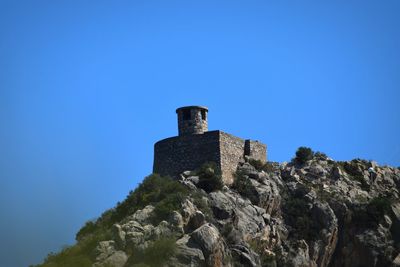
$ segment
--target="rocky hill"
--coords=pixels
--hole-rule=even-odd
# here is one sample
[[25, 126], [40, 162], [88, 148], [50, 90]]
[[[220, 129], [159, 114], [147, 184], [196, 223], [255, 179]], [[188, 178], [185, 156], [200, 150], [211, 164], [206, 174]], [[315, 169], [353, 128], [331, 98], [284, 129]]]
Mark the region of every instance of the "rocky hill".
[[315, 153], [302, 147], [290, 163], [263, 162], [247, 159], [238, 166], [234, 184], [227, 186], [222, 185], [219, 173], [214, 169], [212, 164], [207, 164], [198, 170], [189, 170], [183, 173], [178, 180], [152, 175], [145, 178], [139, 187], [113, 209], [105, 212], [98, 220], [89, 222], [76, 234], [77, 244], [54, 254], [50, 254], [40, 266], [142, 266], [308, 266], [354, 267], [383, 266], [400, 266], [400, 169], [378, 165], [374, 162], [357, 159], [346, 162], [333, 161], [322, 153]]

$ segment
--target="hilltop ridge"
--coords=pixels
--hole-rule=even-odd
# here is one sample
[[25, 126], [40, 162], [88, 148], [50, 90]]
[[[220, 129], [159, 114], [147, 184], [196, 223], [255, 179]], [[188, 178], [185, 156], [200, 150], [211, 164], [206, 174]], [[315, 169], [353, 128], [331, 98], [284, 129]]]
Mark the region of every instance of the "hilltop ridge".
[[141, 184], [113, 209], [106, 211], [98, 220], [89, 222], [76, 234], [77, 244], [65, 249], [57, 254], [50, 254], [40, 267], [57, 266], [114, 266], [118, 267], [143, 266], [325, 266], [337, 267], [400, 266], [400, 169], [388, 166], [379, 166], [376, 162], [357, 159], [350, 161], [334, 161], [322, 153], [313, 153], [310, 149], [300, 148], [292, 161], [288, 163], [264, 162], [246, 157], [237, 168], [232, 186], [223, 185], [219, 171], [211, 162], [198, 169], [185, 171], [175, 180], [154, 174], [145, 178]]

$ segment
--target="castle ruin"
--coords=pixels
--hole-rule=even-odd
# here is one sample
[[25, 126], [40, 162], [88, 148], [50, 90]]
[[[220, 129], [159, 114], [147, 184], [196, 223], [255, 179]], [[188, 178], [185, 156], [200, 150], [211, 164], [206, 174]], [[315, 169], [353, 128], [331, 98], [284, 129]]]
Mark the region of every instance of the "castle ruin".
[[206, 162], [215, 162], [222, 173], [222, 177], [225, 184], [231, 184], [233, 181], [233, 175], [239, 163], [244, 161], [245, 156], [258, 160], [265, 161], [267, 156], [266, 145], [256, 141], [242, 139], [218, 130], [212, 131], [208, 131], [208, 108], [200, 106], [187, 106], [176, 109], [178, 120], [178, 129], [179, 135], [161, 140], [154, 144], [154, 157], [153, 172], [162, 175], [176, 177], [183, 172], [187, 170], [195, 170]]

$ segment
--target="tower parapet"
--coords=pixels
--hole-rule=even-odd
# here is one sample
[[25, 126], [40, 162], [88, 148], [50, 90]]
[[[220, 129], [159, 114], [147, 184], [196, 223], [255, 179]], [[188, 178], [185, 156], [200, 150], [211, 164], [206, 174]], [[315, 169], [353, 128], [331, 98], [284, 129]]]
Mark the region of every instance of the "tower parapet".
[[201, 106], [187, 106], [176, 109], [176, 111], [178, 118], [178, 126], [179, 136], [195, 134], [201, 134], [208, 131], [208, 125], [207, 118], [208, 108]]

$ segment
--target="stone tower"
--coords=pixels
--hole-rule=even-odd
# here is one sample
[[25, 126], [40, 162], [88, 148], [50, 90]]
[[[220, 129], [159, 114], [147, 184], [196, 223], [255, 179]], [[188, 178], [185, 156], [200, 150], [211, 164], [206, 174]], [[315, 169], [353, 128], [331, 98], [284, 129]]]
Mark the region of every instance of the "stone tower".
[[178, 118], [178, 126], [179, 136], [195, 134], [201, 134], [208, 131], [207, 115], [208, 111], [207, 107], [197, 106], [187, 106], [176, 109], [176, 111]]
[[239, 163], [244, 161], [246, 157], [252, 158], [257, 160], [266, 161], [266, 145], [260, 142], [247, 139], [245, 140], [218, 130], [208, 131], [207, 115], [208, 111], [207, 107], [197, 106], [186, 106], [177, 109], [179, 135], [158, 141], [154, 146], [154, 157], [153, 172], [165, 176], [178, 177], [184, 171], [197, 169], [203, 164], [207, 162], [215, 162], [222, 174], [224, 184], [232, 184], [234, 177], [234, 173]]

